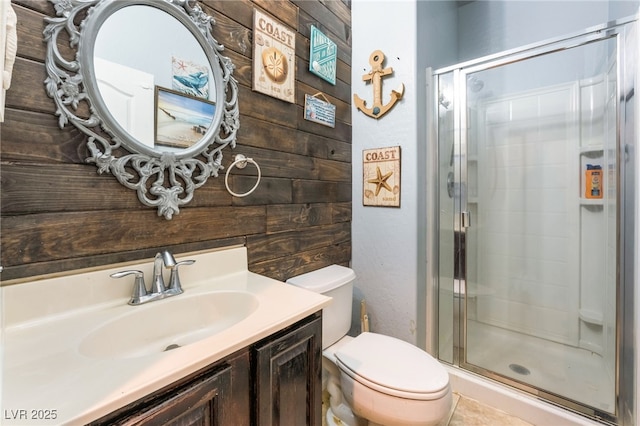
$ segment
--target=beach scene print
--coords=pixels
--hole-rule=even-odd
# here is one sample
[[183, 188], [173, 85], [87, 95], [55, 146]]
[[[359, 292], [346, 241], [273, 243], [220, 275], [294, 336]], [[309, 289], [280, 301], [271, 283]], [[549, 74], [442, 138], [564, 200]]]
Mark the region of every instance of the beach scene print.
[[156, 86], [155, 137], [156, 145], [181, 148], [187, 148], [200, 141], [211, 125], [215, 112], [216, 107], [214, 103]]

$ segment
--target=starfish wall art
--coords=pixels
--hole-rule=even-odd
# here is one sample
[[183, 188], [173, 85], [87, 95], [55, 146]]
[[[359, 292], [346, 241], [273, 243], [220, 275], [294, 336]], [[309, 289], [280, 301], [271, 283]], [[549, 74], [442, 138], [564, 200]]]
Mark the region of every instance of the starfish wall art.
[[400, 177], [400, 146], [392, 147], [363, 150], [363, 206], [371, 206], [400, 207], [400, 190], [401, 186]]

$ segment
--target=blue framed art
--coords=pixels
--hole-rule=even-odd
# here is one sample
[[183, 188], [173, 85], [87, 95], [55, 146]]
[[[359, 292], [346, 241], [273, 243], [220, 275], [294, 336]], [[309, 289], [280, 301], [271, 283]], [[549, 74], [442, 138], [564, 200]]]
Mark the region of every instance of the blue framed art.
[[329, 38], [313, 25], [311, 26], [310, 47], [310, 51], [309, 70], [313, 73], [334, 85], [336, 84], [337, 50], [337, 45]]

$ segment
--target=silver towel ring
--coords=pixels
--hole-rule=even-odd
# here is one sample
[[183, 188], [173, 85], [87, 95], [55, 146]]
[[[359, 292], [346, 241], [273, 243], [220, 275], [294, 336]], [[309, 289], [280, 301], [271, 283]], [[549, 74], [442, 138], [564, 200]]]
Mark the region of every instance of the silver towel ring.
[[[258, 186], [260, 182], [261, 178], [261, 172], [260, 168], [257, 163], [252, 158], [248, 158], [242, 154], [238, 154], [234, 156], [234, 160], [229, 166], [226, 172], [225, 177], [225, 185], [228, 192], [232, 195], [236, 197], [244, 197], [252, 193]], [[248, 191], [246, 193], [240, 194], [233, 192], [230, 188], [228, 182], [229, 173], [234, 166], [240, 169], [244, 169], [248, 163], [252, 163], [256, 167], [257, 171], [257, 180], [254, 186]]]

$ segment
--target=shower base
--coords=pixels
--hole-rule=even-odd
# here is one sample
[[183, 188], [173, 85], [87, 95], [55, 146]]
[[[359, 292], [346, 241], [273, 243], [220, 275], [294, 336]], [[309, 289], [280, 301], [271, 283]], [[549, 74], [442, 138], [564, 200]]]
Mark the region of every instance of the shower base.
[[606, 367], [604, 357], [584, 349], [570, 346], [474, 321], [469, 321], [467, 325], [467, 363], [492, 371], [500, 375], [559, 396], [587, 405], [608, 413], [613, 413], [615, 406], [615, 384], [612, 372]]
[[[610, 413], [615, 403], [615, 386], [613, 375], [609, 374], [602, 357], [586, 350], [515, 332], [470, 320], [467, 329], [467, 363], [492, 371], [511, 380], [591, 406]], [[519, 417], [526, 421], [536, 424], [590, 425], [602, 425], [583, 416], [544, 401], [531, 394], [501, 384], [495, 381], [466, 370], [446, 364], [449, 369], [453, 390], [459, 393]], [[441, 342], [447, 350], [440, 354], [443, 359], [451, 359], [451, 335]]]
[[539, 425], [586, 426], [603, 426], [603, 423], [597, 422], [583, 416], [546, 402], [525, 393], [461, 369], [445, 364], [448, 371], [453, 392], [465, 396], [519, 418], [529, 423]]

